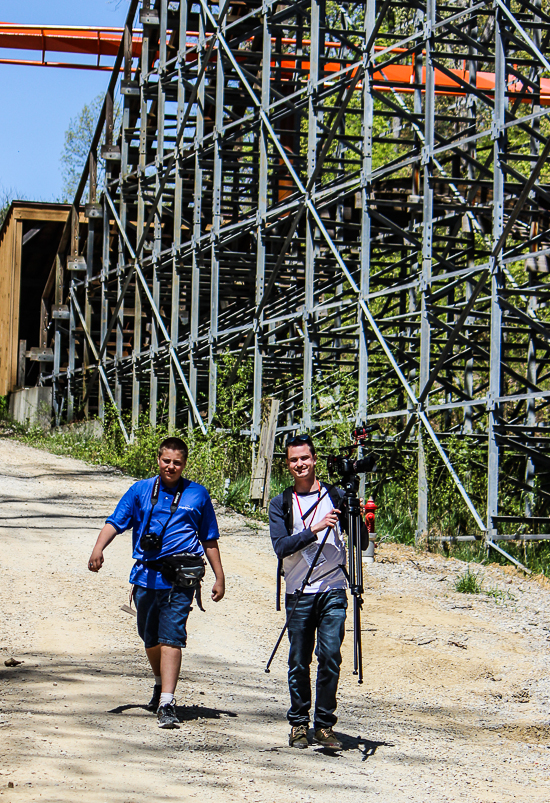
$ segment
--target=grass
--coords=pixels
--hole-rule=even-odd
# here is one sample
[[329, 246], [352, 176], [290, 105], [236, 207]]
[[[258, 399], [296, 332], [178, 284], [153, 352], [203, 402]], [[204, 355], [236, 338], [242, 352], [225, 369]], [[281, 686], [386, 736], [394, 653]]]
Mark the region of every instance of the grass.
[[483, 589], [483, 581], [478, 574], [470, 571], [470, 566], [468, 566], [466, 571], [456, 579], [454, 584], [456, 592], [468, 594], [483, 594], [498, 601], [505, 601], [517, 599], [507, 590], [502, 590], [497, 587], [493, 587], [486, 590]]
[[516, 597], [509, 591], [500, 589], [495, 587], [483, 592], [488, 596], [493, 598], [498, 601], [516, 600]]
[[482, 593], [482, 583], [477, 574], [471, 572], [468, 565], [467, 571], [458, 577], [455, 582], [455, 590], [460, 593], [471, 594], [478, 594]]

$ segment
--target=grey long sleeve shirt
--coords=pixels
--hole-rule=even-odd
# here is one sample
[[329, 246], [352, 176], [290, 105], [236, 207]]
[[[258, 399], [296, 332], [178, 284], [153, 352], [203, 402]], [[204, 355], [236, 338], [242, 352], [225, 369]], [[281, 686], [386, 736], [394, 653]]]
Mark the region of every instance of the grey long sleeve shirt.
[[[269, 506], [269, 513], [270, 535], [275, 553], [280, 560], [295, 553], [317, 540], [317, 535], [313, 533], [309, 527], [300, 532], [289, 536], [286, 528], [283, 507], [283, 495], [279, 494], [278, 496], [274, 497]], [[341, 489], [337, 489], [340, 498], [343, 498], [344, 493]]]

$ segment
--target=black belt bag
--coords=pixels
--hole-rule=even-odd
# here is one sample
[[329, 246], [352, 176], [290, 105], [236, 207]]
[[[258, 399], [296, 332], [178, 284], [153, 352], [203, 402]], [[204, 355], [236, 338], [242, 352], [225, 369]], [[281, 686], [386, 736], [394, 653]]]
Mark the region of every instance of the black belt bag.
[[145, 561], [146, 565], [161, 572], [162, 576], [166, 581], [174, 586], [191, 588], [199, 586], [205, 574], [205, 561], [201, 555], [186, 552], [182, 552], [168, 556], [156, 561]]

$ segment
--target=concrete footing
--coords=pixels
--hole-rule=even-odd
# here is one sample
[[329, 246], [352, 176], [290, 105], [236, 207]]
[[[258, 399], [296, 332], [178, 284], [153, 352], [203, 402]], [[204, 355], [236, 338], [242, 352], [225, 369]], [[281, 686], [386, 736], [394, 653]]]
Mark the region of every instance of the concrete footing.
[[52, 387], [33, 387], [31, 388], [24, 388], [14, 391], [10, 394], [9, 405], [10, 416], [19, 423], [30, 426], [38, 426], [45, 430], [51, 428], [52, 410]]

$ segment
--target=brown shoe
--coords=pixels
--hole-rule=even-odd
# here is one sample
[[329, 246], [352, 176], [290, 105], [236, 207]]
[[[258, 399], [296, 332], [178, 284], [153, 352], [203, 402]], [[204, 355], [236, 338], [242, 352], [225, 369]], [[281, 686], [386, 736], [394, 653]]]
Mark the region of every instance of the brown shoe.
[[299, 725], [297, 726], [293, 726], [289, 735], [289, 746], [303, 749], [309, 746], [307, 735], [308, 729], [306, 725]]
[[342, 750], [343, 745], [335, 735], [332, 728], [320, 728], [314, 731], [314, 742], [319, 745], [325, 748], [335, 750]]

